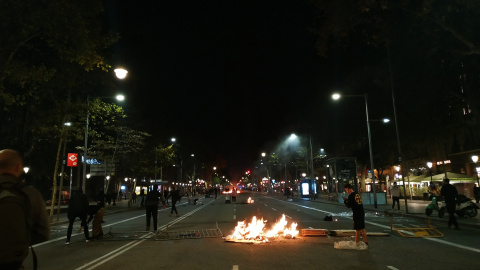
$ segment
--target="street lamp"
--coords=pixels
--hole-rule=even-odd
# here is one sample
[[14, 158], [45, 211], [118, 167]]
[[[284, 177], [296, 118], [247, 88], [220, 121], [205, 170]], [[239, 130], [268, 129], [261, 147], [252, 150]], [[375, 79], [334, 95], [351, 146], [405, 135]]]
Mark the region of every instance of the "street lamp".
[[115, 74], [119, 79], [123, 79], [127, 76], [128, 72], [128, 71], [122, 68], [118, 68], [114, 70]]
[[433, 165], [433, 163], [431, 162], [427, 162], [427, 167], [428, 167], [430, 171], [431, 181], [430, 181], [432, 184], [433, 180], [433, 174], [431, 170]]
[[[84, 134], [84, 149], [83, 160], [83, 164], [82, 173], [83, 171], [82, 178], [82, 190], [86, 195], [86, 188], [85, 190], [86, 185], [87, 173], [86, 174], [87, 160], [87, 154], [88, 138], [89, 118], [90, 115], [89, 110], [89, 106], [90, 96], [87, 96], [87, 105], [86, 124]], [[120, 94], [115, 97], [118, 101], [123, 101], [126, 97]], [[111, 98], [113, 97], [97, 97], [95, 98], [102, 99]]]
[[477, 180], [477, 184], [480, 186], [479, 177], [478, 178], [479, 171], [477, 167], [476, 168], [476, 164], [478, 161], [479, 157], [476, 155], [472, 155], [471, 160], [472, 158], [472, 160], [475, 164], [475, 171]]
[[[343, 97], [364, 97], [365, 102], [366, 114], [366, 118], [368, 134], [369, 146], [370, 161], [372, 173], [372, 188], [374, 199], [374, 207], [377, 208], [377, 202], [376, 191], [375, 184], [376, 186], [375, 179], [375, 175], [372, 150], [371, 133], [370, 127], [370, 123], [368, 111], [368, 102], [367, 95], [366, 93], [363, 95], [346, 95]], [[332, 96], [333, 99], [336, 100], [340, 99], [341, 95], [335, 92]]]

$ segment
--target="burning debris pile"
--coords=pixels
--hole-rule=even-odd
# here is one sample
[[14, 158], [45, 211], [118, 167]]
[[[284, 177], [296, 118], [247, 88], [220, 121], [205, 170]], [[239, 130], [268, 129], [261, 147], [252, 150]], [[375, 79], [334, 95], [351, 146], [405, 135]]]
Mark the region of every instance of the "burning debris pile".
[[290, 227], [287, 227], [287, 222], [283, 214], [282, 217], [277, 223], [275, 223], [272, 229], [268, 231], [264, 230], [267, 221], [262, 219], [257, 220], [255, 216], [252, 218], [252, 222], [247, 224], [243, 221], [239, 222], [234, 231], [232, 235], [225, 237], [226, 241], [236, 242], [253, 243], [260, 243], [269, 242], [269, 239], [274, 238], [282, 237], [287, 238], [294, 238], [300, 233], [296, 229], [297, 223], [293, 222]]

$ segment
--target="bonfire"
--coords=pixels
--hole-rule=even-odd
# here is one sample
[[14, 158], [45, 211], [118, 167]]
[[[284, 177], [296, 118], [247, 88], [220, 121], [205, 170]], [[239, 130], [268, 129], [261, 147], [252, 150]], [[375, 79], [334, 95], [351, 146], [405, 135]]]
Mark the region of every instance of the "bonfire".
[[300, 233], [296, 228], [298, 224], [294, 222], [289, 226], [291, 227], [287, 227], [288, 221], [287, 223], [284, 213], [281, 219], [275, 224], [271, 230], [265, 231], [267, 221], [262, 219], [257, 219], [255, 215], [252, 219], [252, 222], [248, 223], [244, 221], [240, 221], [235, 228], [233, 234], [224, 238], [228, 241], [237, 242], [256, 243], [269, 242], [269, 239], [281, 237], [293, 239]]

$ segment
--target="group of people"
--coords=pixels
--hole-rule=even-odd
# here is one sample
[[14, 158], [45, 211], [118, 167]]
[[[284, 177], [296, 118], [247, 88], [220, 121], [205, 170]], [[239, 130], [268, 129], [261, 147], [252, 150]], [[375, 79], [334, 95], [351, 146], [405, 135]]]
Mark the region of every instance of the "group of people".
[[[101, 225], [105, 211], [105, 195], [102, 189], [96, 197], [96, 205], [90, 205], [87, 197], [81, 189], [73, 193], [70, 199], [67, 216], [69, 221], [67, 232], [67, 238], [65, 244], [66, 245], [70, 244], [70, 241], [73, 228], [73, 224], [78, 216], [79, 220], [80, 218], [81, 224], [79, 232], [83, 229], [85, 237], [85, 241], [88, 242], [95, 238], [103, 236], [103, 230]], [[93, 220], [92, 227], [92, 237], [89, 236], [88, 224]]]
[[[458, 230], [459, 226], [457, 221], [455, 215], [456, 206], [458, 198], [458, 192], [456, 188], [451, 184], [449, 178], [443, 178], [443, 184], [440, 191], [433, 182], [430, 182], [428, 189], [431, 196], [440, 196], [444, 197], [446, 205], [446, 209], [449, 214], [448, 228], [453, 227]], [[398, 206], [398, 210], [400, 210], [399, 198], [400, 194], [399, 189], [395, 181], [392, 187], [391, 186], [390, 192], [392, 196], [392, 209], [394, 209], [396, 202]], [[475, 186], [474, 188], [474, 195], [475, 193]]]
[[[368, 245], [367, 238], [367, 233], [365, 227], [365, 212], [363, 206], [361, 195], [353, 190], [353, 186], [347, 183], [344, 187], [346, 192], [349, 194], [348, 198], [344, 198], [344, 202], [347, 207], [352, 209], [354, 228], [356, 232], [355, 239], [356, 244], [360, 242], [360, 237], [362, 237], [364, 243]], [[457, 189], [451, 184], [449, 178], [444, 178], [442, 189], [436, 194], [445, 197], [446, 208], [449, 215], [448, 226], [450, 229], [453, 225], [455, 230], [459, 230], [459, 225], [456, 219], [455, 213], [458, 195]], [[399, 202], [400, 192], [396, 182], [395, 181], [390, 190], [392, 197], [392, 208], [393, 210], [397, 204], [397, 209], [400, 210], [400, 204]], [[434, 192], [438, 192], [435, 189]]]

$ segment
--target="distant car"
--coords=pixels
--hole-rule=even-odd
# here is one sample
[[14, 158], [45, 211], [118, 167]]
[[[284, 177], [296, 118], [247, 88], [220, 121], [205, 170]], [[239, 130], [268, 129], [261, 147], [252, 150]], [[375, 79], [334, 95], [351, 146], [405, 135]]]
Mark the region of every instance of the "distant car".
[[[61, 205], [68, 205], [69, 201], [70, 200], [61, 200]], [[52, 202], [52, 200], [47, 200], [46, 203], [47, 206], [51, 206]], [[58, 205], [58, 200], [55, 200], [55, 205]]]

